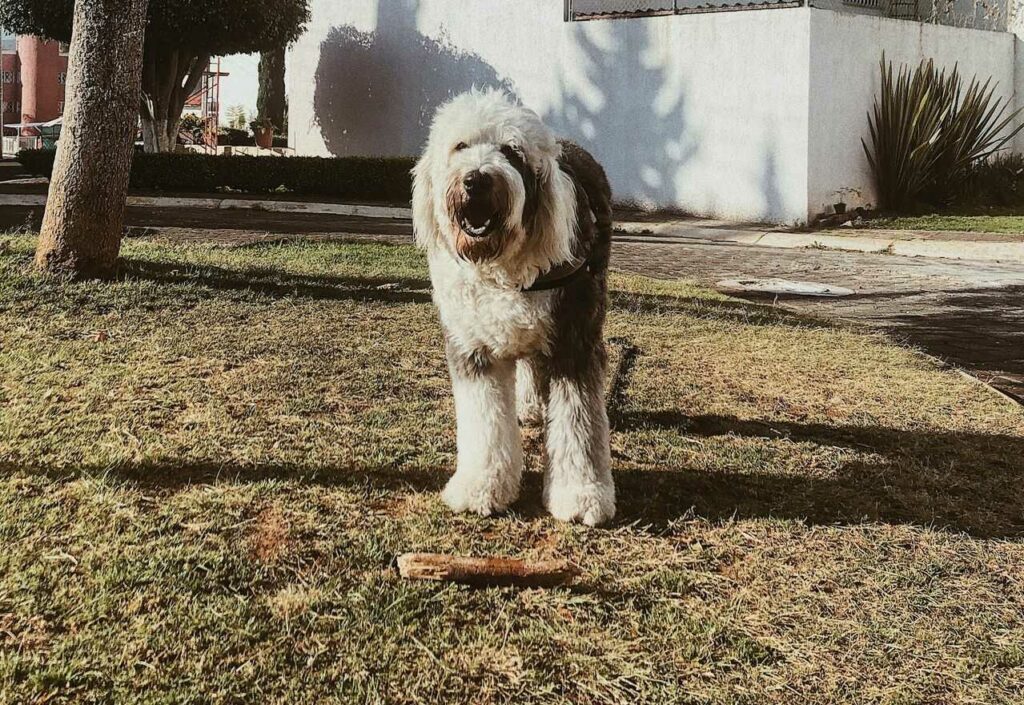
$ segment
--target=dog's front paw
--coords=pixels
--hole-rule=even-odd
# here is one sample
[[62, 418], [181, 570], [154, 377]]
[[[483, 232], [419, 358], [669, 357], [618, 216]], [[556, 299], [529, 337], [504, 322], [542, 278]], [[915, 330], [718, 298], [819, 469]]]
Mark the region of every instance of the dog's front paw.
[[544, 497], [547, 510], [557, 519], [568, 522], [578, 521], [589, 526], [598, 526], [611, 520], [615, 514], [615, 493], [614, 484], [610, 481], [606, 483], [589, 483], [580, 485], [567, 483], [550, 484], [545, 489]]
[[442, 492], [442, 499], [449, 508], [456, 512], [471, 512], [485, 517], [505, 511], [518, 498], [519, 486], [518, 478], [498, 478], [465, 472], [457, 472], [451, 478]]

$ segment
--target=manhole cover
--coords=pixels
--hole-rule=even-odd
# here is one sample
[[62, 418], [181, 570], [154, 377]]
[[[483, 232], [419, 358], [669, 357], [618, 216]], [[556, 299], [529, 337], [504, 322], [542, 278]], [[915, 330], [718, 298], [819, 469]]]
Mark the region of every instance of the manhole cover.
[[724, 280], [717, 283], [718, 288], [725, 291], [762, 293], [795, 296], [839, 297], [854, 295], [854, 291], [850, 289], [833, 285], [810, 282], [801, 282], [778, 279], [739, 279], [737, 280]]

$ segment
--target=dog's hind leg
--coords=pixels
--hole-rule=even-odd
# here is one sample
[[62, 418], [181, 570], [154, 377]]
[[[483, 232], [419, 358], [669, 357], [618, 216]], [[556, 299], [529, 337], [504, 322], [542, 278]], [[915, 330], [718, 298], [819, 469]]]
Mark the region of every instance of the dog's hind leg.
[[533, 358], [523, 358], [516, 363], [516, 389], [518, 420], [525, 426], [541, 426], [544, 421], [547, 402], [549, 383], [547, 368], [543, 361]]
[[515, 363], [510, 360], [492, 360], [484, 352], [463, 356], [449, 346], [449, 361], [457, 418], [457, 470], [442, 492], [442, 498], [451, 509], [458, 512], [473, 512], [486, 516], [502, 511], [518, 498], [523, 466], [521, 439], [516, 417], [515, 386]]
[[610, 468], [609, 424], [604, 398], [604, 383], [605, 365], [603, 350], [594, 349], [589, 359], [562, 370], [554, 370], [550, 383], [547, 412], [547, 439], [548, 465], [544, 485], [544, 501], [548, 509], [555, 518], [565, 521], [577, 521], [593, 526], [610, 521], [615, 515], [615, 491]]

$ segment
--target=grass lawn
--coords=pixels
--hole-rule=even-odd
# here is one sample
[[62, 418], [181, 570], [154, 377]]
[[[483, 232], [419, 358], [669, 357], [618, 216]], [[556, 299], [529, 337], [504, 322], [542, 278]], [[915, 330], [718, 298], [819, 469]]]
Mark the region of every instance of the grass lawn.
[[867, 224], [872, 228], [884, 229], [907, 230], [957, 231], [985, 233], [1018, 234], [1024, 235], [1024, 215], [935, 215], [873, 219]]
[[[115, 284], [55, 284], [26, 273], [33, 241], [0, 236], [0, 694], [1, 702], [264, 703], [386, 702], [391, 703], [1020, 703], [1024, 691], [1024, 411], [906, 349], [681, 284], [616, 276], [608, 333], [638, 352], [613, 394], [613, 455], [621, 509], [614, 527], [596, 530], [556, 523], [540, 509], [539, 440], [529, 437], [530, 470], [522, 501], [506, 516], [490, 519], [450, 515], [436, 497], [455, 461], [453, 416], [439, 329], [429, 299], [423, 258], [411, 248], [370, 244], [313, 243], [228, 249], [126, 243], [124, 277]], [[558, 590], [474, 589], [400, 581], [391, 566], [395, 555], [410, 550], [571, 558], [585, 571], [578, 586]]]

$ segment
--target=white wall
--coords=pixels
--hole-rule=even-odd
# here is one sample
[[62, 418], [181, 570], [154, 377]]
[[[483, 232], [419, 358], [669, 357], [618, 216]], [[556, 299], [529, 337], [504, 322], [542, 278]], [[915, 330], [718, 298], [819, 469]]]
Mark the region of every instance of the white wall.
[[[999, 31], [1003, 31], [1007, 29], [1011, 0], [916, 0], [917, 17], [924, 21], [953, 26]], [[888, 17], [890, 0], [880, 0], [856, 3], [845, 0], [809, 0], [807, 4], [815, 8], [832, 10], [850, 14], [859, 14]]]
[[810, 61], [809, 216], [821, 212], [837, 200], [835, 190], [854, 187], [862, 192], [862, 198], [847, 196], [844, 201], [851, 204], [877, 203], [861, 141], [868, 133], [868, 112], [879, 89], [879, 62], [882, 52], [896, 65], [905, 64], [916, 66], [923, 58], [934, 58], [939, 66], [952, 67], [956, 62], [967, 81], [976, 74], [983, 80], [991, 76], [998, 85], [997, 93], [1009, 98], [1009, 109], [1014, 110], [1015, 56], [1015, 37], [1009, 33], [966, 29], [811, 9], [810, 29]]
[[849, 204], [877, 203], [860, 140], [867, 135], [867, 114], [879, 86], [878, 63], [883, 50], [898, 64], [933, 57], [946, 66], [958, 62], [964, 75], [992, 76], [1009, 96], [1024, 77], [1014, 64], [1024, 65], [1024, 45], [1010, 33], [955, 28], [810, 8], [799, 8], [563, 23], [562, 3], [554, 0], [476, 0], [470, 10], [462, 0], [312, 0], [311, 30], [290, 49], [288, 73], [291, 143], [301, 155], [417, 154], [423, 142], [435, 107], [450, 95], [474, 86], [499, 85], [515, 93], [559, 132], [592, 149], [608, 171], [617, 200], [736, 220], [805, 221], [837, 202], [837, 189], [857, 188], [863, 196], [844, 196]]
[[562, 22], [562, 3], [549, 0], [476, 0], [469, 12], [464, 1], [446, 0], [313, 0], [311, 29], [292, 49], [289, 56], [290, 138], [300, 154], [416, 154], [423, 140], [433, 108], [450, 94], [477, 85], [502, 85], [515, 93], [560, 132], [590, 148], [607, 167], [617, 200], [662, 207], [675, 206], [700, 214], [734, 219], [800, 221], [807, 215], [808, 94], [809, 16], [803, 8], [763, 11], [571, 23]]

